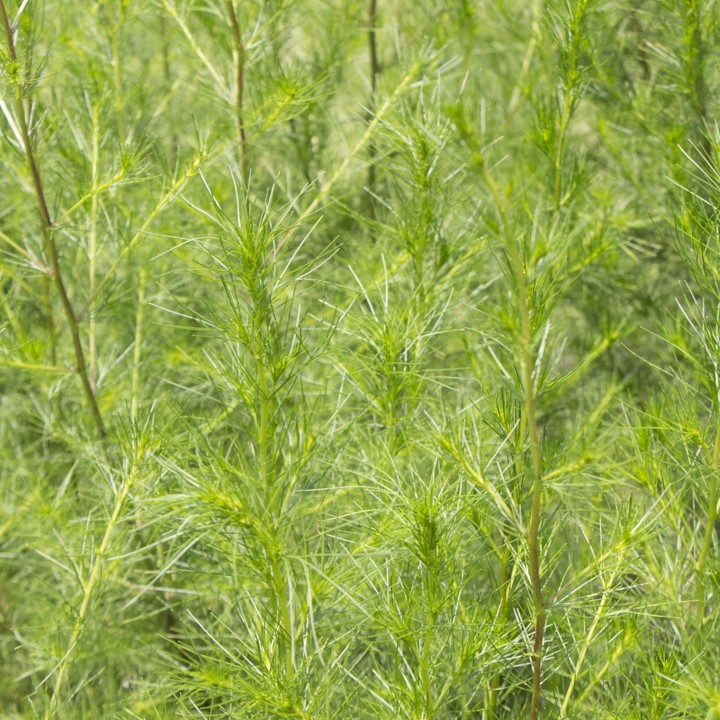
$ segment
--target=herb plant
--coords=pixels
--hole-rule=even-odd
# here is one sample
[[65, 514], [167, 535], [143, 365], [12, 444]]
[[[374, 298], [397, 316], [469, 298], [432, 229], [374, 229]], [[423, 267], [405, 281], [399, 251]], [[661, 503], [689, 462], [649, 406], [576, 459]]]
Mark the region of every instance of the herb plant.
[[488, 2], [337, 0], [99, 0], [84, 5], [42, 0], [0, 0], [0, 713], [8, 718], [252, 718], [453, 720], [720, 718], [720, 310], [720, 137], [716, 125], [718, 6], [711, 0], [499, 0]]

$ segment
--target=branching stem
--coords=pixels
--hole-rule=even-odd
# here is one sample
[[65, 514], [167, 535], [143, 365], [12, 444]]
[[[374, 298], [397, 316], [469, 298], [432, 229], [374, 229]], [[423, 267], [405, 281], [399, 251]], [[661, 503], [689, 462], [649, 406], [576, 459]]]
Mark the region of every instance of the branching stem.
[[[30, 135], [25, 107], [23, 102], [21, 85], [18, 78], [16, 85], [14, 96], [18, 127], [21, 135], [25, 156], [31, 173], [33, 186], [42, 222], [45, 247], [50, 259], [50, 266], [52, 278], [61, 302], [73, 343], [76, 365], [76, 371], [80, 379], [87, 402], [91, 410], [98, 434], [104, 438], [106, 434], [104, 423], [89, 376], [82, 343], [78, 318], [71, 303], [64, 280], [54, 233], [54, 228]], [[17, 55], [14, 39], [14, 32], [7, 14], [4, 0], [0, 0], [0, 21], [3, 25], [9, 58], [17, 66]]]

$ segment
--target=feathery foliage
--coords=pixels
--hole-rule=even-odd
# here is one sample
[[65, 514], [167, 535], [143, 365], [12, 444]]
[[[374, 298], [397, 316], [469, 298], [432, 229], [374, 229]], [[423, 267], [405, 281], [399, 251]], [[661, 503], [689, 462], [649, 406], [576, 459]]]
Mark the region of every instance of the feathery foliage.
[[718, 6], [713, 0], [511, 0], [488, 2], [337, 0], [105, 0], [77, 5], [49, 0], [0, 0], [0, 716], [9, 718], [252, 718], [449, 720], [720, 719], [720, 135], [716, 125]]

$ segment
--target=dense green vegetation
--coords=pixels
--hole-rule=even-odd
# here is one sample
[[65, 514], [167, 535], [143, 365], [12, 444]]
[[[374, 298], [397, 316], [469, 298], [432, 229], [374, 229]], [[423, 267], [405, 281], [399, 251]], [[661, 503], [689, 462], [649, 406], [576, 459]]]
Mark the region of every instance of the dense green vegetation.
[[82, 3], [0, 0], [0, 715], [4, 718], [246, 718], [471, 720], [720, 718], [720, 497], [720, 135], [716, 125], [720, 7], [712, 0], [110, 0]]

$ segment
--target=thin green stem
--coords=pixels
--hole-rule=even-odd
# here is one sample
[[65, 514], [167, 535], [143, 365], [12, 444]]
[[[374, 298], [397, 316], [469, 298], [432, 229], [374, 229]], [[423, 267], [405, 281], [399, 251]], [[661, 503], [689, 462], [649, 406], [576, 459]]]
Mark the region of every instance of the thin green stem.
[[86, 203], [88, 199], [92, 199], [96, 195], [100, 195], [113, 187], [124, 179], [128, 171], [124, 168], [114, 174], [113, 177], [106, 181], [93, 186], [89, 191], [85, 193], [68, 208], [57, 217], [54, 222], [56, 227], [68, 220], [72, 214]]
[[554, 215], [558, 213], [564, 204], [563, 173], [569, 124], [578, 102], [582, 94], [582, 70], [580, 58], [585, 25], [591, 0], [580, 0], [567, 6], [570, 14], [566, 22], [565, 31], [566, 35], [561, 50], [563, 54], [561, 78], [563, 90], [562, 108], [557, 133], [557, 143], [554, 161], [555, 182], [554, 195]]
[[432, 653], [432, 646], [437, 615], [435, 608], [437, 590], [436, 567], [436, 548], [431, 546], [428, 550], [430, 556], [426, 558], [425, 567], [425, 586], [426, 602], [428, 606], [423, 637], [420, 674], [423, 692], [423, 702], [425, 710], [425, 720], [433, 720], [435, 713], [435, 702], [433, 690]]
[[[160, 14], [159, 19], [160, 31], [160, 35], [162, 39], [162, 61], [164, 78], [167, 91], [170, 92], [173, 84], [172, 72], [170, 58], [167, 20], [165, 14]], [[171, 139], [170, 156], [171, 161], [170, 166], [175, 167], [177, 159], [178, 141], [175, 123], [171, 123], [170, 135]]]
[[423, 691], [423, 699], [425, 710], [424, 720], [432, 720], [434, 716], [434, 705], [432, 675], [432, 670], [430, 662], [433, 636], [434, 624], [435, 620], [432, 612], [427, 619], [427, 625], [424, 631], [423, 644], [421, 663], [421, 679]]
[[628, 633], [618, 644], [612, 654], [607, 659], [599, 669], [594, 669], [592, 675], [589, 679], [586, 687], [579, 695], [577, 699], [577, 704], [582, 705], [583, 703], [600, 684], [603, 679], [610, 669], [616, 667], [618, 662], [624, 653], [631, 647], [635, 646], [636, 640], [632, 634]]
[[542, 18], [545, 4], [544, 0], [535, 0], [532, 9], [532, 21], [531, 36], [526, 49], [517, 82], [514, 87], [504, 120], [502, 136], [506, 133], [519, 105], [535, 52], [537, 48], [541, 35], [542, 23]]
[[[504, 540], [504, 534], [512, 531], [512, 524], [505, 518], [500, 518], [500, 524], [505, 529], [500, 531], [500, 535], [498, 551], [498, 556], [500, 564], [499, 584], [500, 600], [497, 613], [497, 617], [503, 622], [507, 622], [511, 609], [514, 563], [510, 548]], [[500, 678], [498, 674], [494, 674], [488, 682], [487, 695], [487, 701], [484, 710], [483, 720], [493, 720], [496, 716], [497, 698], [500, 685]]]
[[234, 101], [242, 176], [246, 186], [249, 180], [248, 147], [244, 116], [245, 73], [246, 51], [242, 37], [242, 32], [233, 0], [227, 0], [227, 9], [233, 35], [233, 51], [235, 70]]
[[16, 360], [11, 360], [3, 358], [0, 358], [0, 367], [9, 367], [38, 372], [52, 374], [58, 374], [62, 375], [67, 374], [74, 373], [73, 369], [27, 362]]
[[523, 337], [523, 378], [532, 462], [532, 498], [531, 517], [528, 529], [528, 544], [530, 571], [535, 617], [535, 637], [533, 651], [533, 685], [531, 719], [537, 720], [541, 701], [541, 676], [542, 651], [545, 621], [545, 610], [542, 597], [542, 589], [540, 569], [540, 546], [539, 533], [544, 487], [542, 472], [541, 445], [538, 427], [535, 394], [532, 375], [533, 359], [531, 344], [529, 307], [526, 288], [524, 293], [519, 293], [519, 300]]
[[289, 604], [288, 583], [282, 571], [282, 563], [276, 552], [272, 555], [272, 569], [274, 588], [274, 597], [280, 624], [280, 645], [285, 677], [285, 681], [289, 683], [292, 679], [294, 674], [294, 662], [292, 650], [293, 638], [293, 628]]
[[707, 519], [701, 549], [695, 564], [696, 584], [696, 611], [700, 631], [705, 620], [706, 592], [705, 582], [702, 576], [711, 549], [717, 515], [718, 495], [719, 491], [718, 482], [718, 472], [720, 468], [720, 419], [716, 427], [715, 438], [711, 461], [711, 472], [710, 489], [708, 498]]
[[300, 214], [295, 224], [284, 234], [271, 253], [271, 259], [274, 259], [294, 236], [303, 222], [313, 215], [330, 193], [356, 156], [370, 141], [377, 128], [390, 110], [415, 79], [423, 64], [422, 58], [413, 64], [392, 93], [374, 115], [363, 135], [348, 153], [312, 201]]
[[263, 365], [260, 365], [260, 369], [258, 377], [260, 389], [260, 415], [258, 435], [258, 442], [260, 458], [261, 477], [265, 486], [267, 485], [269, 476], [268, 467], [268, 446], [269, 420], [270, 410], [267, 395], [268, 386], [267, 383], [267, 374]]
[[136, 448], [130, 470], [117, 496], [113, 510], [107, 524], [100, 544], [94, 556], [87, 580], [84, 585], [82, 598], [76, 617], [72, 632], [64, 654], [55, 668], [55, 678], [49, 704], [46, 709], [44, 719], [48, 720], [56, 711], [67, 674], [71, 664], [73, 654], [81, 638], [96, 589], [103, 577], [110, 545], [127, 499], [137, 480], [142, 459], [147, 451], [145, 447], [141, 442]]
[[125, 140], [125, 130], [123, 116], [123, 105], [121, 79], [121, 75], [120, 56], [118, 44], [118, 36], [121, 24], [119, 21], [112, 29], [110, 38], [111, 50], [111, 61], [113, 73], [114, 95], [114, 105], [118, 142], [123, 143]]
[[139, 400], [140, 371], [142, 352], [142, 337], [144, 315], [145, 295], [145, 286], [147, 274], [145, 267], [140, 270], [139, 279], [139, 283], [134, 343], [133, 352], [133, 365], [131, 383], [131, 419], [134, 424], [137, 420]]
[[190, 178], [194, 176], [202, 164], [205, 158], [204, 153], [200, 153], [194, 159], [184, 174], [174, 182], [170, 188], [166, 191], [148, 215], [143, 223], [117, 256], [108, 269], [99, 279], [96, 284], [95, 289], [77, 315], [78, 319], [83, 318], [106, 285], [115, 275], [121, 263], [131, 253], [160, 213], [172, 202]]
[[[89, 226], [89, 285], [91, 298], [95, 293], [97, 257], [98, 194], [94, 192], [91, 199]], [[88, 326], [89, 340], [89, 364], [90, 382], [92, 389], [96, 391], [97, 365], [96, 310], [95, 301], [90, 305]], [[92, 138], [91, 161], [92, 185], [94, 189], [98, 185], [99, 175], [100, 120], [98, 110], [94, 107], [92, 111]]]
[[611, 592], [621, 564], [626, 554], [626, 549], [624, 546], [617, 556], [615, 565], [608, 580], [605, 585], [598, 608], [588, 631], [579, 650], [567, 690], [560, 709], [559, 720], [565, 720], [568, 716], [569, 706], [586, 657], [600, 622], [605, 615]]
[[[368, 42], [370, 73], [370, 95], [368, 113], [368, 119], [371, 119], [375, 109], [377, 95], [378, 77], [380, 73], [380, 67], [377, 44], [377, 0], [370, 0], [368, 16]], [[368, 144], [368, 168], [367, 181], [369, 196], [369, 206], [370, 218], [374, 219], [375, 208], [374, 203], [374, 197], [376, 182], [376, 148], [372, 138]]]
[[712, 144], [708, 131], [709, 119], [707, 104], [707, 86], [705, 75], [706, 52], [702, 30], [703, 19], [702, 14], [702, 0], [685, 0], [687, 11], [684, 39], [685, 45], [687, 82], [690, 89], [692, 108], [697, 122], [700, 139], [701, 160], [709, 167], [713, 165]]
[[56, 326], [53, 308], [53, 302], [52, 293], [53, 283], [51, 273], [48, 273], [44, 280], [44, 292], [43, 292], [48, 335], [49, 339], [49, 356], [51, 364], [57, 364], [57, 359], [58, 330]]
[[558, 135], [556, 154], [554, 161], [555, 182], [554, 185], [554, 199], [553, 208], [555, 215], [559, 212], [563, 203], [563, 175], [566, 140], [567, 132], [574, 102], [572, 95], [572, 90], [568, 90], [566, 96], [563, 106]]
[[264, 330], [262, 321], [256, 320], [255, 334], [257, 338], [255, 352], [256, 373], [258, 385], [257, 416], [256, 420], [257, 426], [257, 436], [260, 474], [263, 487], [269, 497], [270, 491], [269, 485], [270, 475], [268, 465], [268, 449], [270, 416], [271, 412], [269, 394], [268, 373], [263, 356], [263, 346], [262, 335]]
[[288, 582], [284, 572], [283, 545], [280, 528], [282, 512], [283, 497], [279, 487], [273, 487], [278, 479], [275, 475], [271, 454], [273, 399], [271, 395], [269, 372], [266, 361], [266, 352], [263, 337], [267, 330], [268, 301], [264, 296], [264, 288], [256, 288], [254, 328], [255, 342], [254, 352], [257, 381], [256, 426], [259, 472], [267, 509], [274, 529], [274, 545], [268, 548], [272, 578], [270, 585], [279, 633], [278, 640], [279, 653], [282, 660], [286, 682], [290, 682], [294, 674], [294, 660], [292, 651], [294, 639]]
[[542, 451], [537, 416], [536, 398], [533, 375], [535, 361], [532, 344], [531, 309], [525, 267], [518, 247], [509, 225], [505, 203], [495, 182], [483, 163], [483, 175], [499, 214], [506, 248], [512, 267], [517, 288], [517, 300], [520, 325], [520, 351], [521, 374], [524, 399], [524, 411], [531, 454], [530, 475], [532, 479], [531, 490], [531, 513], [527, 534], [529, 569], [532, 593], [535, 635], [532, 655], [533, 677], [531, 708], [531, 720], [538, 720], [542, 689], [542, 659], [545, 622], [545, 609], [543, 601], [540, 562], [540, 523], [543, 506], [544, 483], [542, 468]]
[[168, 12], [178, 25], [188, 41], [193, 51], [207, 69], [217, 86], [221, 94], [228, 97], [230, 93], [225, 80], [222, 75], [217, 70], [202, 49], [184, 19], [180, 14], [175, 4], [174, 0], [162, 0], [163, 5]]

